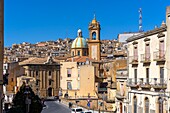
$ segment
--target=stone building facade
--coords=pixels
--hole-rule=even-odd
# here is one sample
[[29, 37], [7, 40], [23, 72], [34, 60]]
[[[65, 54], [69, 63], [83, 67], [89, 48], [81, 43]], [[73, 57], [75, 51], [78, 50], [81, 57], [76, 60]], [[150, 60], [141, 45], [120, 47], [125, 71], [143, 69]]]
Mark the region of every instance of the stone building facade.
[[170, 91], [169, 87], [170, 69], [169, 71], [170, 63], [170, 7], [167, 7], [166, 14], [166, 23], [162, 22], [162, 23], [161, 27], [153, 29], [153, 30], [145, 32], [135, 36], [133, 36], [127, 39], [128, 45], [129, 61], [128, 59], [129, 64], [128, 66], [129, 68], [128, 73], [129, 71], [129, 76], [127, 85], [128, 87], [128, 112], [131, 113], [138, 113], [142, 112], [149, 113], [166, 113], [170, 110], [169, 103], [169, 96], [170, 98], [169, 91]]
[[[54, 59], [50, 56], [47, 58], [29, 58], [29, 59], [19, 63], [19, 64], [25, 68], [25, 76], [28, 77], [26, 76], [30, 77], [35, 78], [35, 82], [31, 85], [34, 85], [33, 90], [33, 91], [41, 97], [56, 96], [58, 96], [59, 92], [60, 84], [60, 64]], [[27, 82], [29, 82], [28, 80]]]

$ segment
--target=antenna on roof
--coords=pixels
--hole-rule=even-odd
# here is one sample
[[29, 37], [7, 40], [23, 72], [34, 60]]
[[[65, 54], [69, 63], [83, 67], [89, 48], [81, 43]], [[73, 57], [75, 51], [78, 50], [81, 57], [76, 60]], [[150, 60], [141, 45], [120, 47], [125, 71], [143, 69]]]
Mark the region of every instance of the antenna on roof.
[[143, 9], [139, 8], [139, 32], [143, 32], [142, 25], [142, 10]]

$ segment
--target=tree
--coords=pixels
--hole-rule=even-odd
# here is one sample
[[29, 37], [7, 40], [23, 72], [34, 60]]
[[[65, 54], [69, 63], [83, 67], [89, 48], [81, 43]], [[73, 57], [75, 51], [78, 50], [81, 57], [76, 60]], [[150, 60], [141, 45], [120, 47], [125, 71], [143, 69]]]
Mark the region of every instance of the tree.
[[[41, 99], [36, 95], [35, 95], [30, 86], [26, 86], [26, 85], [24, 82], [23, 84], [20, 88], [20, 89], [17, 93], [13, 100], [13, 105], [11, 109], [10, 109], [8, 113], [26, 113], [26, 102], [25, 104], [26, 98], [32, 99], [31, 100], [30, 109], [29, 113], [41, 113], [43, 107], [41, 101]], [[28, 93], [26, 94], [25, 92], [29, 92], [29, 95]]]

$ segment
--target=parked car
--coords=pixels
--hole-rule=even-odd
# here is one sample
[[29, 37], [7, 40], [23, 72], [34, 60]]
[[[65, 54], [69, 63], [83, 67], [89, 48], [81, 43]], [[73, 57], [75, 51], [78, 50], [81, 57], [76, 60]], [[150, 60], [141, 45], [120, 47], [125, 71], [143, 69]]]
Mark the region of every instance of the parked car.
[[72, 112], [70, 113], [82, 113], [83, 109], [81, 108], [72, 108], [71, 110]]
[[83, 111], [80, 113], [92, 113], [92, 111]]

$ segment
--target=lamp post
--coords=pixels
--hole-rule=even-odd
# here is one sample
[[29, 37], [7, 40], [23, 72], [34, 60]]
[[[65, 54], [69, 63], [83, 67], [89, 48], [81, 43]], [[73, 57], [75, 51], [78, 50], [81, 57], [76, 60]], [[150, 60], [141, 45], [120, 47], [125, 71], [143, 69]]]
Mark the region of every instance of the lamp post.
[[29, 113], [30, 109], [31, 99], [28, 98], [30, 97], [28, 97], [30, 93], [29, 88], [30, 87], [26, 86], [24, 94], [26, 95], [25, 103], [26, 105], [26, 113]]

